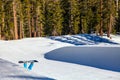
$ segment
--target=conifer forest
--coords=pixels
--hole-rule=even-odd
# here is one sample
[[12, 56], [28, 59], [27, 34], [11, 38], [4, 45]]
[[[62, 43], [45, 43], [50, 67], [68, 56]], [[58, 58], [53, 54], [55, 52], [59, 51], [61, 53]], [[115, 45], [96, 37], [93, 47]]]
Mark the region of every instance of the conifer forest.
[[120, 1], [118, 0], [0, 0], [0, 40], [9, 40], [20, 39], [29, 37], [34, 37], [53, 36], [68, 35], [83, 34], [83, 33], [87, 34], [94, 33], [101, 36], [102, 36], [105, 32], [109, 38], [110, 36], [110, 34], [120, 34]]

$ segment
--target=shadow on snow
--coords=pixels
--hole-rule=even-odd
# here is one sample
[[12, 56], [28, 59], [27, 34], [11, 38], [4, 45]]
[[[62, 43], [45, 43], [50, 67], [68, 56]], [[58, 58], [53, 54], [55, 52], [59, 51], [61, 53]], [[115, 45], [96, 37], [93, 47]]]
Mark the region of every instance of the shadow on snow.
[[63, 47], [65, 48], [60, 48], [47, 53], [46, 55], [45, 53], [45, 58], [52, 60], [54, 60], [66, 62], [78, 64], [83, 65], [94, 67], [103, 69], [108, 70], [110, 70], [120, 72], [120, 53], [119, 55], [120, 51], [120, 48], [118, 47]]
[[115, 44], [119, 44], [114, 42], [113, 42], [107, 39], [103, 38], [102, 37], [90, 34], [81, 34], [77, 35], [65, 36], [55, 36], [49, 37], [50, 39], [59, 41], [72, 44], [77, 45], [92, 45], [102, 43]]
[[23, 80], [21, 79], [32, 80], [56, 80], [54, 79], [53, 79], [45, 77], [39, 77], [29, 76], [25, 76], [20, 75], [16, 76], [7, 76], [7, 77], [15, 79], [15, 78], [19, 79]]

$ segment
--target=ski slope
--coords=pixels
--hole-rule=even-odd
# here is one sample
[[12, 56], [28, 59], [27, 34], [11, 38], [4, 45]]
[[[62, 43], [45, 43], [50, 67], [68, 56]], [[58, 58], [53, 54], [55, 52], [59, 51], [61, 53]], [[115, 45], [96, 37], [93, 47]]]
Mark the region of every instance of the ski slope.
[[[48, 37], [28, 38], [23, 39], [19, 40], [5, 41], [0, 40], [0, 58], [3, 59], [7, 60], [20, 66], [23, 67], [23, 65], [18, 63], [18, 61], [23, 60], [38, 60], [39, 62], [35, 64], [32, 70], [28, 72], [32, 72], [35, 73], [39, 75], [45, 76], [54, 80], [120, 80], [120, 63], [119, 65], [120, 57], [120, 36], [112, 35], [112, 39], [108, 39], [104, 36], [105, 37], [99, 37], [95, 35], [81, 34], [79, 35], [71, 35], [59, 36], [53, 37], [55, 36]], [[49, 80], [51, 79], [47, 79], [45, 80]]]
[[5, 60], [1, 59], [0, 60], [0, 80], [54, 80], [54, 79], [43, 76], [41, 76], [27, 70], [26, 70], [23, 68], [15, 64]]

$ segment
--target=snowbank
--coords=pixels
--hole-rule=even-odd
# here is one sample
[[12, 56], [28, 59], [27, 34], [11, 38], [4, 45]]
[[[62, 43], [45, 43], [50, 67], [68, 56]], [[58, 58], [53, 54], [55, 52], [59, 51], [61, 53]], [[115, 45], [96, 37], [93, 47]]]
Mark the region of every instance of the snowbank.
[[120, 72], [120, 47], [63, 47], [65, 48], [60, 48], [47, 53], [46, 55], [45, 53], [45, 58], [49, 59], [54, 60], [60, 61], [73, 63], [81, 65], [85, 65], [98, 68], [109, 70]]

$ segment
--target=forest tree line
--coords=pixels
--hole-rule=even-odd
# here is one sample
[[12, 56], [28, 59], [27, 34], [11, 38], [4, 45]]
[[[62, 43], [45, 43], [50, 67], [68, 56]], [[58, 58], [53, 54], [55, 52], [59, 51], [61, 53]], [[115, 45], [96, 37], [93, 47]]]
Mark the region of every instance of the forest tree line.
[[53, 36], [66, 35], [70, 34], [70, 35], [74, 34], [87, 33], [91, 33], [93, 32], [101, 36], [104, 34], [102, 33], [106, 33], [109, 38], [110, 36], [110, 34], [113, 33], [115, 34], [120, 32], [120, 1], [118, 0], [0, 0], [0, 39], [4, 40], [8, 40], [19, 39], [27, 37], [34, 37], [49, 36]]

